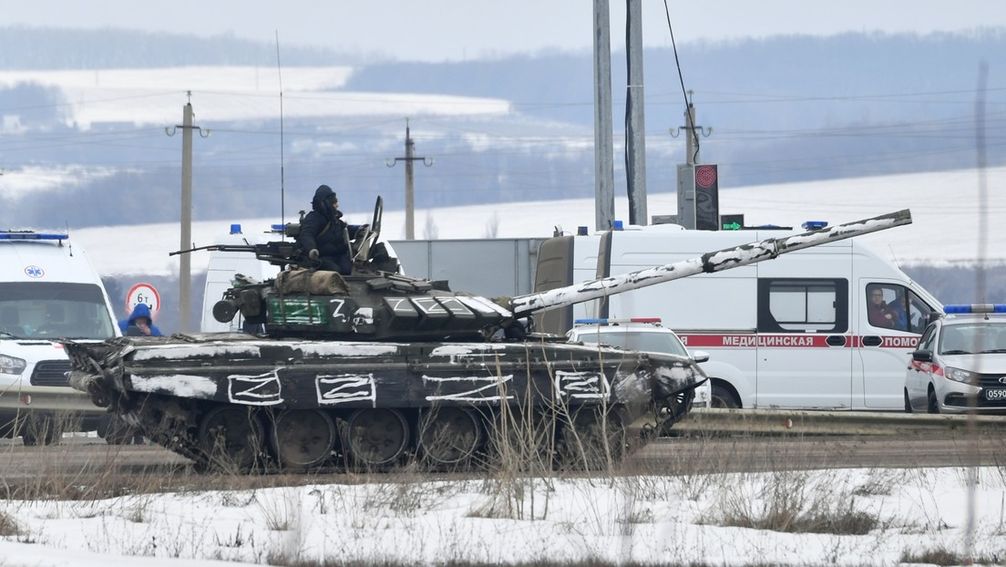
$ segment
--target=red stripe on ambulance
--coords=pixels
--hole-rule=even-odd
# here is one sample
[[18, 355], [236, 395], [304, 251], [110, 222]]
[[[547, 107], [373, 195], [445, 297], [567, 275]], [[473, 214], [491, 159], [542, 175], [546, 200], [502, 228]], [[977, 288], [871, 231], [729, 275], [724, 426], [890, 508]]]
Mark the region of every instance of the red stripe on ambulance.
[[[757, 347], [766, 348], [840, 348], [844, 347], [863, 348], [863, 337], [856, 335], [837, 335], [844, 338], [844, 344], [831, 345], [827, 342], [829, 335], [821, 334], [746, 334], [679, 334], [679, 337], [685, 345], [691, 348], [753, 348]], [[883, 336], [879, 346], [864, 348], [915, 348], [919, 341], [919, 336]]]

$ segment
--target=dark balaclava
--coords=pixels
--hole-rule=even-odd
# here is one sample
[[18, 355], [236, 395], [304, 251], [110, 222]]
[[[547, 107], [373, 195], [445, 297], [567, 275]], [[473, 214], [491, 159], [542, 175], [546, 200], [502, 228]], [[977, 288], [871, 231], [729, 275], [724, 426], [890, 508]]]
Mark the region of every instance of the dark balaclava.
[[333, 214], [332, 201], [337, 197], [334, 192], [328, 185], [320, 185], [316, 191], [312, 203], [313, 210], [318, 212], [327, 218], [332, 218]]

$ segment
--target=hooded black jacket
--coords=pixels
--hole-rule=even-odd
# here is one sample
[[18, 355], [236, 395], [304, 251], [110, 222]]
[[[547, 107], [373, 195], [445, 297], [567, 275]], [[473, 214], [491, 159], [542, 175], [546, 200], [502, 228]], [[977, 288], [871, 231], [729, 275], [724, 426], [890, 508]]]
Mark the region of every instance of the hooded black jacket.
[[347, 225], [341, 218], [343, 213], [334, 209], [331, 204], [336, 195], [332, 189], [326, 185], [320, 185], [317, 190], [312, 201], [312, 211], [307, 214], [301, 224], [300, 233], [297, 239], [305, 256], [313, 249], [319, 250], [319, 260], [323, 269], [337, 270], [347, 275], [351, 268], [351, 257], [349, 245], [345, 238], [345, 230], [348, 230], [350, 239], [354, 239], [362, 225]]

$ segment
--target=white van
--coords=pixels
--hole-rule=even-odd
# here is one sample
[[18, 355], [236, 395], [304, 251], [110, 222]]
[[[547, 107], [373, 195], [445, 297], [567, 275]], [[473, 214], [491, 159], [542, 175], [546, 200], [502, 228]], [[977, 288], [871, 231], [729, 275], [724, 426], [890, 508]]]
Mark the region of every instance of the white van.
[[25, 445], [56, 443], [64, 430], [86, 431], [104, 428], [107, 422], [106, 412], [92, 404], [88, 396], [69, 387], [68, 382], [69, 361], [58, 339], [103, 340], [120, 334], [108, 298], [99, 276], [90, 265], [82, 248], [72, 243], [67, 234], [44, 233], [31, 231], [0, 231], [0, 431], [7, 436], [21, 434]]
[[[204, 289], [200, 329], [203, 332], [242, 332], [244, 321], [239, 311], [230, 323], [220, 323], [212, 316], [212, 308], [221, 299], [224, 292], [231, 287], [236, 274], [240, 274], [259, 281], [274, 278], [279, 271], [279, 267], [257, 259], [252, 252], [228, 252], [216, 250], [210, 253]], [[241, 224], [231, 224], [229, 232], [215, 239], [215, 244], [236, 245], [249, 245], [260, 244], [279, 237], [274, 226], [273, 232], [243, 234]]]
[[[752, 408], [802, 408], [902, 410], [905, 367], [931, 312], [943, 308], [935, 298], [894, 265], [882, 258], [856, 238], [816, 247], [719, 273], [694, 276], [610, 297], [606, 311], [601, 301], [586, 303], [541, 320], [542, 331], [565, 333], [575, 318], [659, 316], [665, 325], [674, 330], [688, 348], [709, 351], [711, 360], [701, 365], [713, 383], [713, 406]], [[654, 225], [610, 233], [556, 238], [546, 242], [539, 253], [537, 284], [551, 286], [629, 272], [700, 256], [705, 253], [791, 233], [777, 230], [691, 231], [676, 225]], [[867, 293], [881, 290], [886, 305], [903, 314], [898, 320], [872, 320]]]

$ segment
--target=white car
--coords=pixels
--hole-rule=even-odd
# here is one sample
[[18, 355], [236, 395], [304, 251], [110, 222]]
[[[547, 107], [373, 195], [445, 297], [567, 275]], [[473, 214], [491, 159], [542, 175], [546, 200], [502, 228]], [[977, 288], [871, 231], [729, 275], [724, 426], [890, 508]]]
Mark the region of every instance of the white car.
[[971, 404], [984, 413], [1006, 413], [1006, 314], [1006, 305], [949, 305], [944, 308], [947, 315], [929, 324], [921, 338], [907, 370], [904, 394], [905, 412], [924, 411], [931, 413], [963, 413], [968, 411]]
[[[590, 319], [577, 321], [577, 325], [566, 334], [570, 342], [597, 343], [638, 351], [677, 355], [689, 359], [699, 375], [706, 376], [698, 363], [709, 360], [709, 354], [703, 351], [689, 351], [673, 331], [659, 325], [660, 320], [653, 318], [635, 318], [626, 320]], [[711, 399], [711, 387], [707, 378], [696, 389], [692, 407], [710, 407]]]

